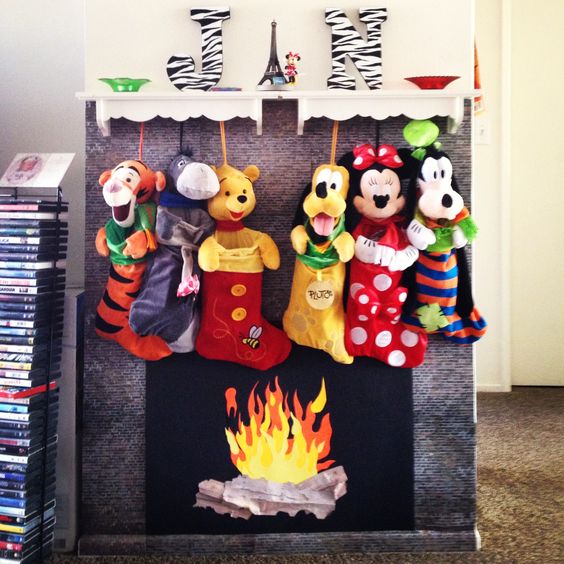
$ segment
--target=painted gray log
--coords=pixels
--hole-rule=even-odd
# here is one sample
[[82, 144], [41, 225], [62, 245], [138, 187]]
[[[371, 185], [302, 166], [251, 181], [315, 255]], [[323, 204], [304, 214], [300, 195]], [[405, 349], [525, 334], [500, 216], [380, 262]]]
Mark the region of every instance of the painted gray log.
[[324, 519], [335, 510], [336, 501], [346, 493], [347, 476], [343, 467], [339, 466], [325, 471], [298, 484], [273, 482], [265, 479], [254, 479], [243, 476], [239, 476], [233, 480], [223, 483], [216, 480], [206, 480], [199, 484], [195, 507], [209, 508], [219, 513], [248, 519], [251, 514], [273, 516], [279, 513], [286, 513], [293, 517], [301, 511], [313, 514], [319, 519]]

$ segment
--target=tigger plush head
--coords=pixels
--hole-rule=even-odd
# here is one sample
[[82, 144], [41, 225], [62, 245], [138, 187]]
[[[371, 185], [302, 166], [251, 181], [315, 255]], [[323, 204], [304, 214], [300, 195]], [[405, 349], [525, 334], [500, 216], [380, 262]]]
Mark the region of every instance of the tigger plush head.
[[133, 226], [135, 215], [135, 205], [149, 201], [155, 190], [160, 192], [165, 188], [166, 182], [165, 176], [161, 171], [153, 172], [144, 162], [137, 160], [127, 160], [120, 163], [112, 170], [106, 170], [99, 176], [99, 183], [103, 188], [103, 194], [106, 204], [112, 208], [112, 216], [114, 220], [120, 227], [127, 228]]
[[256, 199], [253, 188], [253, 183], [259, 178], [260, 172], [258, 168], [254, 165], [250, 165], [241, 171], [225, 164], [220, 167], [212, 167], [218, 177], [220, 185], [220, 190], [214, 197], [208, 200], [208, 214], [217, 221], [238, 221], [249, 215], [253, 210], [256, 204]]

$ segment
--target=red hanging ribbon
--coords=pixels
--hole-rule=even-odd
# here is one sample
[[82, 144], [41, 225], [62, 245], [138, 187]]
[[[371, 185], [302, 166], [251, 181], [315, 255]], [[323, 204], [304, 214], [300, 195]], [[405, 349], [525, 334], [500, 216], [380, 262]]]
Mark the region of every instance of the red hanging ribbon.
[[140, 128], [139, 151], [139, 161], [143, 161], [143, 155], [144, 135], [144, 129], [145, 123], [141, 121]]

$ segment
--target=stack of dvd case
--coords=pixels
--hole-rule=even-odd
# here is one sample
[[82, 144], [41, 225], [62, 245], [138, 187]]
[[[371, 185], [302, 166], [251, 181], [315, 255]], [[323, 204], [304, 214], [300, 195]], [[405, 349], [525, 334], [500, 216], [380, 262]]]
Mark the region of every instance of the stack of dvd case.
[[62, 201], [59, 189], [56, 198], [35, 200], [0, 194], [0, 563], [10, 563], [42, 561], [51, 553], [55, 516], [55, 470], [57, 439], [58, 393], [57, 379], [60, 375], [67, 238], [67, 204]]

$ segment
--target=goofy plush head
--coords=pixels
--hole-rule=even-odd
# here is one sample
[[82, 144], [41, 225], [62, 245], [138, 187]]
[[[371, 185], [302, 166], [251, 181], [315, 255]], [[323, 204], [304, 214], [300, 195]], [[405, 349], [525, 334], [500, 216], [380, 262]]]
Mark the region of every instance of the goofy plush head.
[[427, 152], [419, 167], [414, 186], [410, 187], [410, 194], [416, 197], [419, 210], [423, 215], [440, 223], [454, 220], [464, 207], [463, 199], [459, 192], [453, 173], [452, 164], [447, 154], [431, 147]]
[[160, 192], [165, 188], [166, 182], [165, 176], [161, 171], [153, 172], [144, 162], [137, 160], [127, 160], [120, 163], [112, 170], [106, 170], [99, 176], [99, 183], [103, 188], [103, 194], [106, 204], [112, 208], [112, 216], [114, 220], [120, 227], [127, 228], [133, 225], [135, 218], [135, 206], [148, 201], [156, 190]]
[[416, 150], [401, 149], [400, 153], [406, 164], [406, 169], [410, 170], [411, 176], [407, 192], [407, 202], [406, 209], [408, 217], [413, 217], [417, 209], [420, 214], [440, 225], [445, 225], [455, 220], [464, 209], [464, 202], [453, 174], [453, 167], [449, 156], [441, 150], [441, 145], [437, 140], [439, 129], [431, 120], [412, 120], [404, 129], [404, 137]]

